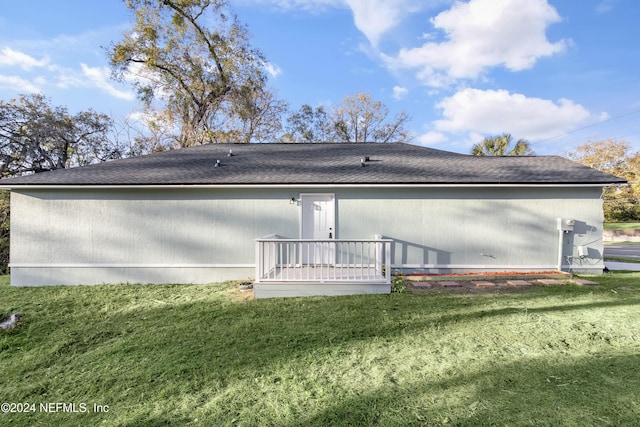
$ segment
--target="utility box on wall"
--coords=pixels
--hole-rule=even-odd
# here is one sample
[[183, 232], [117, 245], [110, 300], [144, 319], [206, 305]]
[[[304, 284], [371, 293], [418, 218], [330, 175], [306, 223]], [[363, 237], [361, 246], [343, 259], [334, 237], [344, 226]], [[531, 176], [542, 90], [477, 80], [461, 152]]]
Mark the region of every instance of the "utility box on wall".
[[564, 218], [557, 218], [557, 230], [566, 232], [573, 231], [574, 229], [575, 221], [574, 219]]

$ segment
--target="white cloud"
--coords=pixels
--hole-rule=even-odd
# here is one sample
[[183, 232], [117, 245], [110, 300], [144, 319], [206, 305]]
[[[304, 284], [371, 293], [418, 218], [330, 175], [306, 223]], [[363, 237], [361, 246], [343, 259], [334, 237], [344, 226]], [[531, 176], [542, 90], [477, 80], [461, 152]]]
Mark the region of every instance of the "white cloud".
[[286, 11], [294, 9], [299, 10], [304, 10], [310, 12], [320, 12], [328, 8], [344, 6], [344, 0], [235, 0], [235, 5], [247, 6], [259, 4], [260, 5], [266, 5], [274, 7], [281, 10]]
[[67, 68], [56, 65], [52, 65], [47, 68], [50, 73], [51, 79], [54, 83], [55, 81], [55, 86], [62, 89], [66, 89], [74, 87], [85, 87], [86, 83], [85, 79], [80, 76], [78, 72], [70, 68]]
[[424, 7], [414, 0], [344, 0], [352, 10], [356, 27], [364, 34], [372, 45], [376, 46], [383, 35], [391, 29], [397, 26], [404, 17], [419, 10]]
[[398, 86], [397, 85], [393, 87], [393, 95], [394, 99], [399, 100], [404, 98], [408, 93], [408, 89], [404, 87]]
[[30, 93], [39, 92], [40, 90], [37, 84], [39, 82], [32, 82], [25, 79], [21, 77], [15, 76], [10, 76], [0, 75], [0, 88], [5, 88], [14, 91], [22, 93]]
[[443, 133], [434, 131], [430, 131], [426, 133], [418, 136], [413, 142], [417, 144], [417, 145], [428, 146], [436, 145], [443, 142], [447, 141], [448, 139]]
[[458, 79], [476, 79], [489, 68], [503, 66], [512, 71], [517, 71], [531, 68], [539, 58], [563, 52], [568, 43], [564, 39], [553, 44], [547, 40], [545, 32], [548, 26], [561, 20], [558, 12], [544, 0], [472, 0], [468, 2], [456, 2], [451, 8], [430, 19], [433, 26], [444, 33], [445, 40], [440, 42], [428, 41], [420, 47], [401, 49], [396, 57], [382, 56], [391, 68], [401, 67], [418, 69], [417, 76], [424, 84], [435, 87], [441, 87], [452, 83]]
[[443, 119], [434, 121], [433, 125], [437, 131], [447, 133], [463, 133], [474, 132], [486, 135], [493, 135], [505, 132], [512, 134], [516, 138], [524, 138], [530, 140], [538, 140], [552, 137], [566, 132], [585, 122], [588, 118], [593, 118], [592, 114], [582, 106], [568, 99], [561, 99], [556, 102], [544, 99], [527, 97], [523, 94], [511, 93], [505, 90], [482, 90], [469, 88], [457, 92], [453, 96], [443, 99], [436, 107], [442, 110]]
[[97, 88], [116, 98], [126, 100], [133, 100], [135, 97], [132, 92], [120, 90], [110, 82], [110, 70], [105, 67], [91, 67], [86, 64], [80, 63], [81, 68], [80, 72], [73, 69], [53, 65], [49, 67], [49, 71], [54, 74], [52, 78], [58, 88], [66, 89], [71, 88]]
[[48, 58], [37, 59], [25, 53], [6, 47], [0, 50], [0, 65], [13, 66], [18, 66], [27, 71], [35, 67], [45, 67], [49, 62]]
[[138, 63], [134, 63], [129, 65], [123, 77], [124, 81], [132, 85], [139, 85], [146, 86], [148, 85], [154, 88], [154, 98], [158, 99], [167, 100], [170, 96], [169, 92], [166, 91], [160, 83], [162, 79], [159, 74], [146, 68], [143, 64]]
[[128, 121], [140, 124], [145, 124], [153, 120], [157, 120], [158, 116], [157, 112], [149, 111], [137, 111], [139, 110], [128, 113], [126, 116], [126, 118]]
[[443, 3], [451, 2], [453, 0], [432, 0], [426, 1], [404, 0], [236, 0], [236, 4], [245, 6], [256, 5], [268, 5], [284, 11], [299, 10], [315, 13], [323, 12], [330, 8], [348, 8], [352, 11], [355, 25], [367, 38], [371, 44], [375, 47], [385, 33], [394, 28], [407, 16], [418, 11]]
[[47, 80], [45, 77], [39, 76], [35, 78], [34, 77], [33, 83], [39, 86], [44, 86], [47, 84]]
[[140, 126], [144, 128], [148, 127], [150, 123], [153, 123], [159, 133], [166, 133], [164, 134], [179, 132], [179, 126], [167, 119], [167, 118], [163, 113], [163, 111], [149, 110], [143, 111], [135, 111], [126, 115], [126, 120], [136, 128]]
[[[25, 53], [24, 49], [20, 50], [4, 46], [0, 51], [0, 66], [19, 67], [24, 71], [16, 75], [0, 75], [0, 87], [17, 92], [33, 92], [46, 91], [49, 86], [54, 86], [61, 89], [78, 88], [97, 88], [118, 99], [130, 100], [134, 99], [134, 94], [129, 91], [121, 90], [110, 81], [110, 69], [106, 67], [92, 67], [84, 63], [80, 64], [80, 68], [61, 65], [64, 55], [59, 52], [54, 52], [57, 61], [53, 62], [48, 56], [43, 56], [39, 59], [31, 54]], [[28, 42], [24, 41], [17, 43], [23, 45], [28, 45], [33, 49], [40, 51], [46, 50], [51, 53], [54, 49], [51, 41], [37, 40]], [[37, 68], [38, 76], [34, 73], [33, 68]], [[68, 46], [72, 46], [72, 44], [61, 43]]]
[[271, 63], [268, 62], [264, 64], [264, 67], [268, 74], [273, 78], [277, 77], [278, 76], [282, 73], [282, 70], [278, 65]]
[[103, 67], [90, 67], [85, 64], [81, 64], [82, 72], [85, 77], [89, 79], [85, 85], [97, 87], [112, 96], [119, 99], [130, 100], [134, 100], [134, 94], [128, 91], [123, 91], [116, 88], [110, 81], [110, 72], [109, 68]]
[[598, 14], [603, 14], [611, 11], [613, 8], [615, 4], [615, 0], [601, 0], [599, 4], [596, 7], [595, 12]]

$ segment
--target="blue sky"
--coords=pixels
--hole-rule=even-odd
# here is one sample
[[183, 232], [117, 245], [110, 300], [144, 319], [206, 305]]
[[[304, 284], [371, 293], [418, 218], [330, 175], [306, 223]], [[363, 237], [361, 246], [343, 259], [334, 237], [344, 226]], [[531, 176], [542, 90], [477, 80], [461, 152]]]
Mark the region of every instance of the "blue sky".
[[[348, 96], [362, 91], [383, 102], [394, 115], [403, 110], [412, 117], [409, 127], [415, 135], [414, 144], [465, 153], [485, 136], [507, 132], [530, 141], [537, 154], [562, 154], [589, 140], [624, 139], [640, 152], [640, 25], [640, 3], [636, 0], [311, 0], [230, 0], [241, 21], [248, 25], [254, 46], [262, 50], [269, 61], [270, 86], [296, 110], [303, 104], [335, 106]], [[7, 100], [22, 93], [43, 92], [54, 104], [67, 106], [71, 112], [90, 108], [122, 118], [140, 108], [131, 87], [111, 81], [104, 47], [118, 41], [131, 24], [131, 16], [120, 0], [34, 0], [26, 2], [5, 2], [0, 10], [0, 99]]]

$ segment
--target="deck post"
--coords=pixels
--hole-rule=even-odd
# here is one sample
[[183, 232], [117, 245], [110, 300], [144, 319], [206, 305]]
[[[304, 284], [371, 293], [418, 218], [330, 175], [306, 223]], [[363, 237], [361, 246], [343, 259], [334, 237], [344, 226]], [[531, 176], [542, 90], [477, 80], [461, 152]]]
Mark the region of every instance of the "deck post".
[[386, 283], [390, 284], [391, 282], [391, 241], [387, 241], [384, 243], [385, 247], [385, 259], [387, 267], [385, 272], [386, 274], [385, 275]]
[[261, 251], [260, 245], [263, 243], [256, 239], [255, 244], [255, 282], [259, 283], [261, 279], [262, 273], [262, 268]]
[[[383, 249], [384, 243], [380, 242], [375, 242], [375, 272], [376, 276], [383, 277], [383, 267], [382, 269], [383, 261]], [[374, 240], [381, 240], [383, 236], [379, 234], [374, 235]]]

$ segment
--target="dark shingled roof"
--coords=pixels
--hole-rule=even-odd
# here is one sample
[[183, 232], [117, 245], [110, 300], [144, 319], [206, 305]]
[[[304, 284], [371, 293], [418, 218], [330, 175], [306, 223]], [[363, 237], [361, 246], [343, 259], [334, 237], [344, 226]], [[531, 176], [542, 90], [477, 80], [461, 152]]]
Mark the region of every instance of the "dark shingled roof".
[[[110, 186], [127, 185], [215, 185], [238, 184], [250, 185], [283, 184], [467, 184], [603, 184], [625, 183], [624, 180], [557, 156], [495, 157], [477, 157], [401, 143], [363, 143], [359, 144], [339, 143], [291, 144], [272, 143], [268, 144], [211, 144], [80, 167], [1, 180], [0, 186], [12, 188], [33, 185], [43, 186], [86, 185]], [[370, 160], [362, 168], [360, 160], [366, 157]], [[218, 159], [221, 163], [219, 167], [214, 166]], [[233, 156], [227, 156], [231, 148]]]

